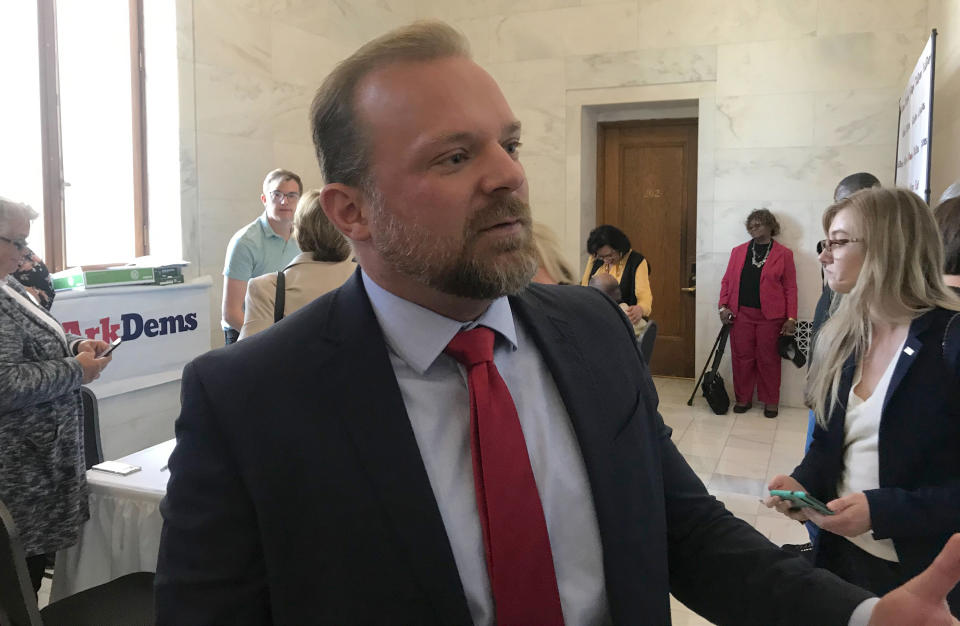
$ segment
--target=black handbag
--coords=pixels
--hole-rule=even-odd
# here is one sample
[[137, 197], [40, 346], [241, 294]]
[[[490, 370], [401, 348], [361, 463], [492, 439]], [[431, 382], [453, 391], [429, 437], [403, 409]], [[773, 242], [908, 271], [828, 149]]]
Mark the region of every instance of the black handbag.
[[[698, 389], [702, 388], [702, 392], [713, 412], [718, 415], [724, 415], [729, 411], [730, 402], [723, 379], [718, 372], [730, 330], [729, 325], [723, 325], [720, 331], [691, 396], [686, 405], [691, 406]], [[708, 373], [707, 369], [712, 360], [712, 367]]]

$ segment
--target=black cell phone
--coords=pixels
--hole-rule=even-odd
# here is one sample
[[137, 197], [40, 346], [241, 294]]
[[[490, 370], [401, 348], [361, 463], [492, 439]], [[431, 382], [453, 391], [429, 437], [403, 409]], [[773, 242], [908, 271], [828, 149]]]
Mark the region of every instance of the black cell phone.
[[104, 357], [108, 356], [122, 343], [123, 339], [122, 337], [119, 337], [112, 342], [111, 342], [107, 350], [105, 350], [101, 355], [100, 353], [99, 357]]

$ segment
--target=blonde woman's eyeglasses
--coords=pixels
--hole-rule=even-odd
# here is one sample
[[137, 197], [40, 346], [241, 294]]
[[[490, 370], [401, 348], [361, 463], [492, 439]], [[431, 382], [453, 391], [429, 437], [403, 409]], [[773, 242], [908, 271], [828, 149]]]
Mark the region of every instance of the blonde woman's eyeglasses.
[[832, 253], [836, 248], [840, 248], [850, 243], [864, 242], [864, 238], [846, 238], [844, 239], [837, 239], [835, 240], [825, 239], [818, 242], [818, 250], [824, 251]]

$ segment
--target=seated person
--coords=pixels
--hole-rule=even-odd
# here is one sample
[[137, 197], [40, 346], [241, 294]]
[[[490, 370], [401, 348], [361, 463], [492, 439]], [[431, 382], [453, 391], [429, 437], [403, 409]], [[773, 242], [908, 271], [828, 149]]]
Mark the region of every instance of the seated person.
[[649, 264], [643, 255], [633, 248], [629, 239], [623, 231], [611, 225], [600, 225], [589, 234], [587, 242], [587, 250], [590, 255], [581, 282], [584, 287], [588, 285], [589, 278], [598, 273], [608, 273], [615, 277], [619, 284], [621, 295], [617, 300], [628, 305], [627, 314], [632, 323], [637, 323], [642, 318], [647, 318], [651, 315], [653, 298], [649, 278]]
[[[611, 298], [614, 302], [618, 302], [620, 308], [629, 319], [628, 311], [629, 305], [623, 302], [619, 302], [620, 298], [620, 284], [611, 274], [605, 273], [597, 273], [588, 280], [588, 285], [599, 290]], [[631, 321], [636, 336], [640, 337], [647, 325], [647, 319], [641, 318], [637, 323]]]

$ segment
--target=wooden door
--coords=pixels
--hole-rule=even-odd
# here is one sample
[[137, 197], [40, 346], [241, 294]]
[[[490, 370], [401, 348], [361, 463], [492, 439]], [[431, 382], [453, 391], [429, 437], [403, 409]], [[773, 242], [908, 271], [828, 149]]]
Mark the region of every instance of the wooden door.
[[695, 307], [697, 125], [696, 118], [605, 123], [599, 123], [597, 224], [613, 224], [627, 234], [634, 248], [648, 259], [653, 297], [652, 319], [658, 323], [658, 333], [650, 369], [654, 375], [694, 377]]

